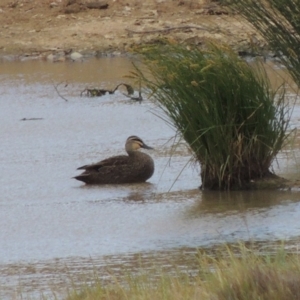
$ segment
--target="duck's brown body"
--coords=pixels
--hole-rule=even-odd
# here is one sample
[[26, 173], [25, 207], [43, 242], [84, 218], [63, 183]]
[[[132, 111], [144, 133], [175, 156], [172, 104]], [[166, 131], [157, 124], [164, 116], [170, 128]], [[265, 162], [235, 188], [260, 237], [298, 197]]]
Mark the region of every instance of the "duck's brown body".
[[84, 182], [87, 184], [112, 184], [133, 183], [144, 182], [152, 176], [154, 172], [154, 161], [150, 156], [144, 153], [137, 151], [140, 148], [153, 149], [148, 146], [139, 138], [135, 136], [132, 136], [128, 138], [125, 146], [128, 156], [124, 155], [116, 156], [108, 158], [97, 163], [80, 167], [79, 170], [86, 170], [81, 174], [73, 178]]

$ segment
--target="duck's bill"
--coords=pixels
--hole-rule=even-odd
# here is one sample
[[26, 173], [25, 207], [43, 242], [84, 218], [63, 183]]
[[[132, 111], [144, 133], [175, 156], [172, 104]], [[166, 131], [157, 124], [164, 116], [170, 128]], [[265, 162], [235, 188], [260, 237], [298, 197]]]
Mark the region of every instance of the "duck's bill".
[[143, 144], [142, 148], [152, 150], [155, 149], [145, 144]]

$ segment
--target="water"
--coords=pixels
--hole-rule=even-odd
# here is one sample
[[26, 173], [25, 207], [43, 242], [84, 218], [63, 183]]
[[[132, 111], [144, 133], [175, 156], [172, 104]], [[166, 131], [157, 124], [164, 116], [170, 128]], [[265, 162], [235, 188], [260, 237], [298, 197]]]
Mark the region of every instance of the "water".
[[[130, 100], [122, 94], [125, 90], [98, 98], [79, 97], [81, 91], [88, 87], [112, 89], [119, 83], [129, 81], [124, 77], [133, 67], [129, 58], [103, 58], [74, 63], [53, 63], [38, 61], [0, 63], [0, 112], [1, 146], [0, 159], [2, 175], [0, 179], [0, 241], [0, 294], [1, 298], [18, 299], [20, 293], [38, 296], [41, 292], [48, 293], [58, 289], [59, 296], [69, 283], [67, 277], [80, 279], [80, 275], [91, 271], [96, 267], [101, 273], [107, 265], [116, 271], [125, 265], [134, 270], [136, 255], [141, 256], [146, 260], [154, 256], [163, 267], [175, 262], [184, 269], [192, 269], [197, 247], [212, 247], [225, 242], [249, 241], [268, 242], [286, 240], [293, 246], [299, 245], [300, 227], [298, 220], [300, 209], [300, 196], [298, 192], [262, 191], [222, 193], [203, 193], [198, 188], [201, 184], [198, 165], [190, 164], [191, 155], [183, 143], [174, 149], [175, 131], [157, 116], [157, 107], [147, 99], [140, 103]], [[86, 186], [71, 178], [77, 174], [76, 167], [101, 160], [106, 157], [123, 153], [125, 140], [129, 135], [138, 135], [156, 150], [147, 152], [155, 161], [155, 174], [147, 183], [117, 186]], [[274, 168], [278, 174], [288, 177], [297, 177], [299, 152], [293, 148], [280, 153]], [[300, 117], [299, 105], [293, 111], [292, 126], [297, 128]], [[56, 85], [59, 92], [68, 102], [57, 94]], [[25, 119], [38, 118], [34, 120], [21, 121]]]

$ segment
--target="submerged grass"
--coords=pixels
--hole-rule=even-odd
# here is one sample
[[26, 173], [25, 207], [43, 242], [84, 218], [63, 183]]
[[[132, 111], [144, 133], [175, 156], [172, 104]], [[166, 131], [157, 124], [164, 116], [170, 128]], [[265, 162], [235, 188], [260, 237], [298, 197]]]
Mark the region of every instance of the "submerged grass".
[[289, 109], [284, 101], [284, 88], [273, 92], [264, 68], [258, 64], [254, 67], [238, 57], [231, 49], [223, 45], [209, 44], [205, 50], [189, 49], [183, 46], [171, 45], [160, 47], [150, 47], [145, 50], [141, 51], [150, 73], [144, 72], [139, 73], [149, 93], [157, 102], [166, 117], [166, 121], [170, 123], [181, 133], [193, 152], [196, 159], [201, 165], [202, 188], [209, 189], [228, 189], [245, 188], [250, 181], [270, 175], [270, 167], [275, 157], [286, 141], [287, 137], [286, 133], [290, 118]]
[[300, 260], [297, 254], [288, 254], [282, 249], [280, 249], [272, 255], [258, 252], [243, 245], [234, 248], [226, 247], [219, 250], [216, 255], [207, 254], [206, 252], [199, 252], [198, 269], [198, 275], [190, 275], [186, 273], [179, 272], [174, 275], [170, 275], [162, 273], [154, 278], [144, 270], [144, 274], [137, 276], [128, 276], [124, 283], [116, 280], [114, 284], [108, 285], [104, 285], [99, 282], [92, 286], [85, 285], [78, 291], [73, 291], [69, 293], [67, 300], [81, 300], [128, 299], [132, 300], [137, 299], [149, 300], [156, 299], [184, 300], [203, 299], [226, 300], [230, 299], [235, 300], [252, 299], [271, 300], [300, 299]]

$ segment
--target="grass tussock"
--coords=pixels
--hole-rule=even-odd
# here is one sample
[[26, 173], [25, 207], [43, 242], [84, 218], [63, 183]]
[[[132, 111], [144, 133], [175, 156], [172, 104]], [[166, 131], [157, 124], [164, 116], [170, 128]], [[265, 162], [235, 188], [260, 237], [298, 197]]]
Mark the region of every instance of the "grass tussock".
[[258, 299], [266, 300], [271, 299], [277, 300], [300, 299], [300, 261], [298, 255], [289, 255], [281, 249], [274, 256], [266, 255], [258, 255], [254, 252], [249, 250], [243, 246], [238, 254], [228, 250], [228, 259], [223, 259], [214, 264], [215, 271], [205, 285], [208, 292], [213, 292], [217, 299], [223, 300], [228, 299], [237, 299], [241, 300]]
[[300, 42], [300, 0], [259, 0], [227, 0], [226, 3], [228, 4], [249, 21], [265, 39], [268, 43], [270, 47], [281, 60], [298, 86], [300, 86], [300, 50], [299, 46]]
[[286, 133], [290, 117], [288, 108], [284, 101], [284, 89], [273, 91], [263, 67], [260, 63], [254, 67], [238, 57], [230, 48], [221, 45], [211, 44], [204, 50], [190, 49], [182, 46], [172, 45], [148, 48], [142, 52], [144, 61], [150, 72], [138, 73], [149, 92], [164, 113], [163, 118], [174, 126], [181, 134], [190, 147], [201, 167], [202, 188], [209, 189], [228, 189], [245, 188], [250, 181], [270, 175], [270, 167], [279, 150], [284, 146], [287, 137]]
[[192, 277], [186, 273], [183, 274], [179, 272], [175, 275], [170, 275], [161, 273], [160, 276], [154, 278], [145, 271], [143, 275], [137, 276], [128, 276], [126, 281], [121, 283], [116, 280], [114, 284], [108, 285], [102, 285], [99, 281], [92, 287], [86, 285], [79, 291], [72, 291], [66, 300], [119, 300], [123, 299], [138, 300], [151, 300], [155, 299], [176, 300], [196, 299], [211, 300], [247, 300], [251, 299], [270, 300], [285, 300], [300, 299], [300, 262], [298, 254], [288, 255], [285, 251], [280, 250], [274, 255], [263, 255], [248, 249], [244, 246], [240, 246], [235, 249], [223, 248], [217, 256], [208, 255], [207, 253], [199, 253], [198, 275]]

